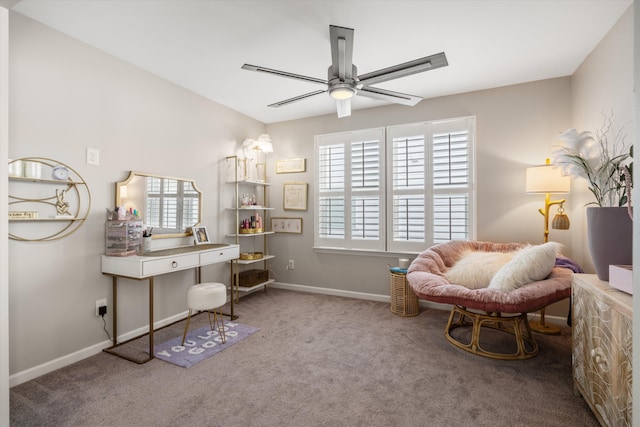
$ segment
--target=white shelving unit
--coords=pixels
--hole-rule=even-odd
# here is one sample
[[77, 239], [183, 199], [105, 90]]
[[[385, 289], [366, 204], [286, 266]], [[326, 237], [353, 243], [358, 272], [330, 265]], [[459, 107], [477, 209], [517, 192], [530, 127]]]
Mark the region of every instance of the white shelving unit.
[[[233, 239], [240, 247], [240, 258], [235, 260], [231, 261], [234, 280], [232, 287], [232, 298], [239, 302], [240, 293], [247, 293], [262, 289], [266, 291], [267, 285], [276, 280], [268, 278], [269, 274], [268, 261], [276, 257], [268, 253], [268, 237], [275, 232], [266, 231], [268, 222], [268, 212], [274, 209], [268, 206], [268, 188], [271, 184], [259, 180], [246, 179], [246, 165], [242, 165], [245, 160], [235, 156], [228, 156], [226, 160], [227, 175], [226, 179], [227, 183], [234, 186], [232, 206], [226, 209], [235, 215], [235, 231], [227, 234], [227, 238]], [[266, 279], [247, 286], [241, 286], [240, 281], [241, 272], [247, 272], [251, 270], [247, 266], [261, 267], [261, 271], [266, 274]], [[253, 231], [241, 232], [241, 222], [257, 212], [262, 216], [262, 231]], [[256, 195], [261, 204], [242, 206], [242, 194]], [[256, 250], [257, 245], [260, 249]]]

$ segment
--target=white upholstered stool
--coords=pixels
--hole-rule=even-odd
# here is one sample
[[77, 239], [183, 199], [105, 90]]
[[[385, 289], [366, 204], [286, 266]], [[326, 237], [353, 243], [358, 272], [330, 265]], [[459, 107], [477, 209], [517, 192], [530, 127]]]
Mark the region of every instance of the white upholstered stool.
[[[192, 286], [188, 288], [187, 295], [188, 315], [182, 341], [182, 345], [184, 345], [191, 317], [192, 311], [199, 311], [206, 310], [209, 318], [211, 330], [213, 330], [215, 324], [221, 337], [222, 343], [226, 343], [226, 338], [224, 332], [224, 327], [221, 307], [225, 305], [227, 300], [227, 290], [225, 285], [221, 283], [200, 283]], [[211, 311], [213, 311], [214, 321], [211, 321]], [[215, 312], [220, 307], [220, 313]]]

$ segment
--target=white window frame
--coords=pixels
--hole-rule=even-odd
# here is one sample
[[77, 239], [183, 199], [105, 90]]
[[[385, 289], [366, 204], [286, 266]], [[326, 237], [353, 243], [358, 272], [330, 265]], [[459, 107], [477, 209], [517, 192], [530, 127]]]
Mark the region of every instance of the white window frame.
[[[442, 120], [331, 134], [319, 135], [315, 136], [315, 152], [316, 158], [315, 177], [314, 248], [319, 249], [332, 249], [354, 251], [374, 251], [386, 253], [417, 253], [434, 244], [434, 219], [435, 197], [450, 195], [454, 196], [466, 195], [466, 199], [468, 239], [476, 239], [476, 195], [475, 172], [475, 117], [463, 117], [454, 119]], [[319, 231], [320, 199], [320, 184], [319, 150], [321, 145], [344, 144], [346, 148], [354, 141], [375, 137], [380, 138], [380, 181], [379, 194], [381, 201], [379, 240], [375, 241], [352, 240], [350, 232], [351, 205], [350, 170], [346, 166], [351, 164], [351, 151], [345, 148], [345, 189], [344, 195], [345, 205], [345, 233], [343, 239], [325, 239], [320, 237]], [[393, 190], [393, 161], [392, 154], [394, 138], [414, 137], [422, 134], [425, 142], [424, 159], [425, 168], [423, 196], [425, 209], [424, 216], [424, 239], [420, 241], [394, 241], [393, 232], [393, 203], [394, 195], [411, 194], [415, 195], [417, 191]], [[464, 129], [468, 130], [468, 166], [467, 173], [468, 181], [466, 185], [441, 185], [433, 187], [433, 150], [432, 141], [435, 134], [460, 131]]]
[[[314, 212], [314, 233], [315, 247], [353, 250], [376, 251], [384, 251], [385, 208], [384, 195], [385, 175], [384, 160], [385, 156], [384, 133], [384, 127], [343, 133], [315, 136], [315, 150], [316, 158], [314, 195], [316, 208]], [[358, 192], [352, 188], [351, 169], [345, 166], [352, 164], [351, 144], [360, 141], [370, 141], [379, 140], [379, 155], [380, 161], [379, 166], [378, 189], [377, 193], [380, 207], [378, 231], [379, 239], [373, 240], [353, 239], [351, 226], [352, 208], [351, 201], [355, 194], [371, 194], [367, 191]], [[319, 150], [321, 146], [337, 145], [344, 144], [344, 161], [345, 167], [343, 179], [345, 189], [333, 191], [323, 191], [320, 184]], [[344, 201], [344, 216], [345, 226], [343, 238], [322, 238], [319, 227], [320, 216], [323, 212], [320, 197], [342, 197]]]

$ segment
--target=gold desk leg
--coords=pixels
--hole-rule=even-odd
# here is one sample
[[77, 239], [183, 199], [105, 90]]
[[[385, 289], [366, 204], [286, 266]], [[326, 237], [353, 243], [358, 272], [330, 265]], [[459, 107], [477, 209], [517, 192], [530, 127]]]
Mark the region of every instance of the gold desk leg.
[[112, 294], [113, 304], [112, 323], [112, 327], [113, 339], [112, 337], [113, 346], [117, 345], [117, 280], [118, 282], [117, 276], [112, 276]]
[[149, 280], [149, 358], [152, 359], [154, 358], [154, 284], [153, 277], [150, 277]]
[[540, 309], [540, 322], [534, 321], [529, 321], [530, 329], [533, 331], [541, 334], [552, 335], [559, 335], [561, 331], [559, 327], [555, 325], [545, 324], [545, 308]]
[[148, 357], [142, 360], [118, 353], [116, 349], [122, 345], [144, 336], [144, 334], [132, 338], [120, 343], [117, 342], [118, 333], [117, 330], [117, 298], [118, 276], [114, 275], [112, 279], [113, 307], [112, 319], [113, 331], [113, 337], [112, 339], [113, 345], [107, 348], [103, 349], [103, 351], [138, 364], [143, 364], [153, 359], [154, 358], [153, 349], [154, 340], [153, 337], [154, 331], [153, 316], [153, 277], [149, 278], [149, 318], [150, 322], [149, 329], [149, 353]]

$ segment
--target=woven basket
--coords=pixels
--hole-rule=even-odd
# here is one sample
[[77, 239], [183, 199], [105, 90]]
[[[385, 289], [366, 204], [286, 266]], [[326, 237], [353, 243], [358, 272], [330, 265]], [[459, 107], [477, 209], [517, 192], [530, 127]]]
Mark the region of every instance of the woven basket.
[[391, 293], [391, 310], [394, 314], [407, 317], [411, 316], [415, 316], [419, 314], [419, 299], [409, 287], [406, 278], [405, 274], [391, 272], [390, 295]]

